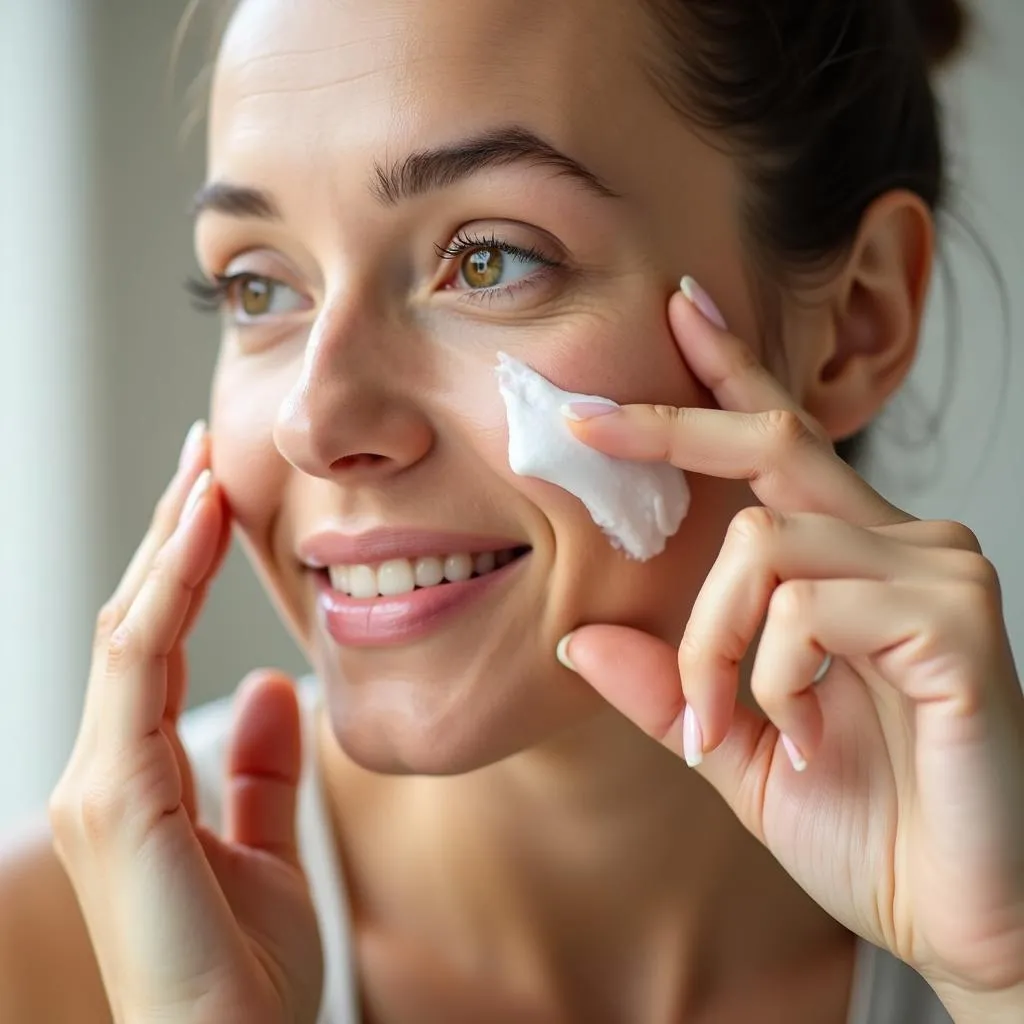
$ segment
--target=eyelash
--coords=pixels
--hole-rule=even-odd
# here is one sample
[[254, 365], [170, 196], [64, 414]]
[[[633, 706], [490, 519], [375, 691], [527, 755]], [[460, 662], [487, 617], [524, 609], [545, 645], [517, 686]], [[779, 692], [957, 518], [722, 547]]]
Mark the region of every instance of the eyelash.
[[202, 312], [213, 313], [221, 312], [229, 298], [232, 288], [245, 279], [259, 276], [249, 273], [240, 273], [232, 275], [212, 275], [212, 280], [194, 277], [188, 278], [185, 283], [186, 292], [192, 297], [194, 306]]
[[[477, 248], [494, 248], [518, 259], [539, 263], [549, 271], [564, 269], [564, 264], [532, 247], [521, 247], [503, 240], [494, 235], [474, 237], [460, 231], [447, 246], [434, 246], [439, 259], [454, 260]], [[264, 277], [247, 271], [231, 275], [212, 275], [212, 280], [194, 277], [187, 278], [184, 288], [192, 298], [194, 306], [202, 312], [213, 313], [222, 312], [234, 288], [248, 279]], [[463, 301], [493, 302], [495, 298], [509, 295], [536, 282], [535, 275], [509, 284], [486, 289], [472, 289], [465, 291], [462, 297]]]

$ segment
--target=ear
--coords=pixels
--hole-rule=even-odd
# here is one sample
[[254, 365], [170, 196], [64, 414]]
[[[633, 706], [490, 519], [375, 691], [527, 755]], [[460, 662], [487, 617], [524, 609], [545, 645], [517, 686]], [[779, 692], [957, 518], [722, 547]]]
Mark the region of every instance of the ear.
[[907, 376], [916, 356], [933, 261], [934, 223], [931, 211], [921, 198], [907, 191], [893, 191], [877, 199], [864, 214], [858, 234], [840, 274], [833, 282], [828, 325], [811, 359], [804, 359], [803, 380], [799, 382], [803, 405], [824, 427], [835, 442], [861, 431], [878, 414]]

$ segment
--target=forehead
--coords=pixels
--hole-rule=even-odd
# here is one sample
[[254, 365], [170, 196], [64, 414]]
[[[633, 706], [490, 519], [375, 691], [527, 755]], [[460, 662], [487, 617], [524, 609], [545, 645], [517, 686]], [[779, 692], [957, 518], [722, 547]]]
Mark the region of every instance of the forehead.
[[637, 128], [634, 107], [651, 106], [654, 95], [642, 70], [642, 5], [636, 0], [270, 0], [243, 0], [227, 31], [219, 54], [211, 99], [210, 150], [213, 169], [224, 152], [256, 149], [310, 155], [328, 145], [349, 154], [363, 150], [381, 157], [381, 145], [412, 147], [434, 144], [500, 123], [525, 123], [539, 133], [576, 147], [578, 157], [599, 157], [590, 151]]

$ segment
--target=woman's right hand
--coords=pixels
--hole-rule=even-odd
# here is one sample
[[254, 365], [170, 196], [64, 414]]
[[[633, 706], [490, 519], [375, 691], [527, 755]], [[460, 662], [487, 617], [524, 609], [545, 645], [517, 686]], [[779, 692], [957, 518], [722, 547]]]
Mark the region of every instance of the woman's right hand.
[[184, 642], [230, 542], [230, 520], [226, 501], [209, 473], [209, 442], [201, 428], [190, 436], [177, 473], [157, 507], [152, 525], [114, 594], [99, 616], [81, 727], [68, 764], [48, 803], [56, 853], [76, 890], [116, 1024], [234, 1024], [314, 1024], [319, 1004], [324, 964], [314, 909], [297, 853], [295, 820], [301, 749], [299, 709], [293, 682], [277, 673], [253, 673], [241, 688], [226, 769], [224, 838], [197, 823], [192, 771], [176, 729], [186, 690]]

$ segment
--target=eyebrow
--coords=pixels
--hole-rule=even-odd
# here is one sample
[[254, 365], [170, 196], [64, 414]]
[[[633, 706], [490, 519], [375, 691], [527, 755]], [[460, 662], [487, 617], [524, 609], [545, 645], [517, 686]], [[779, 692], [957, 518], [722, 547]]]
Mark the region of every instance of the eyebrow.
[[558, 150], [529, 129], [513, 125], [493, 129], [446, 146], [414, 152], [397, 163], [387, 166], [374, 163], [375, 180], [370, 189], [380, 203], [390, 205], [436, 190], [444, 189], [486, 169], [522, 163], [545, 167], [571, 179], [588, 191], [604, 198], [621, 198], [595, 174], [579, 162]]
[[237, 218], [253, 218], [267, 220], [281, 220], [281, 212], [269, 193], [256, 188], [236, 185], [225, 181], [215, 181], [203, 185], [196, 194], [191, 205], [191, 214], [195, 218], [208, 211], [214, 211]]
[[[622, 198], [582, 163], [557, 149], [530, 130], [519, 126], [509, 126], [490, 130], [454, 143], [436, 148], [417, 151], [392, 164], [374, 163], [370, 192], [381, 205], [391, 206], [426, 193], [450, 187], [488, 168], [508, 166], [521, 163], [548, 168], [570, 179], [587, 191], [602, 198]], [[192, 201], [191, 212], [197, 219], [203, 212], [216, 211], [232, 217], [281, 220], [281, 212], [271, 195], [264, 190], [215, 180], [202, 186]]]

